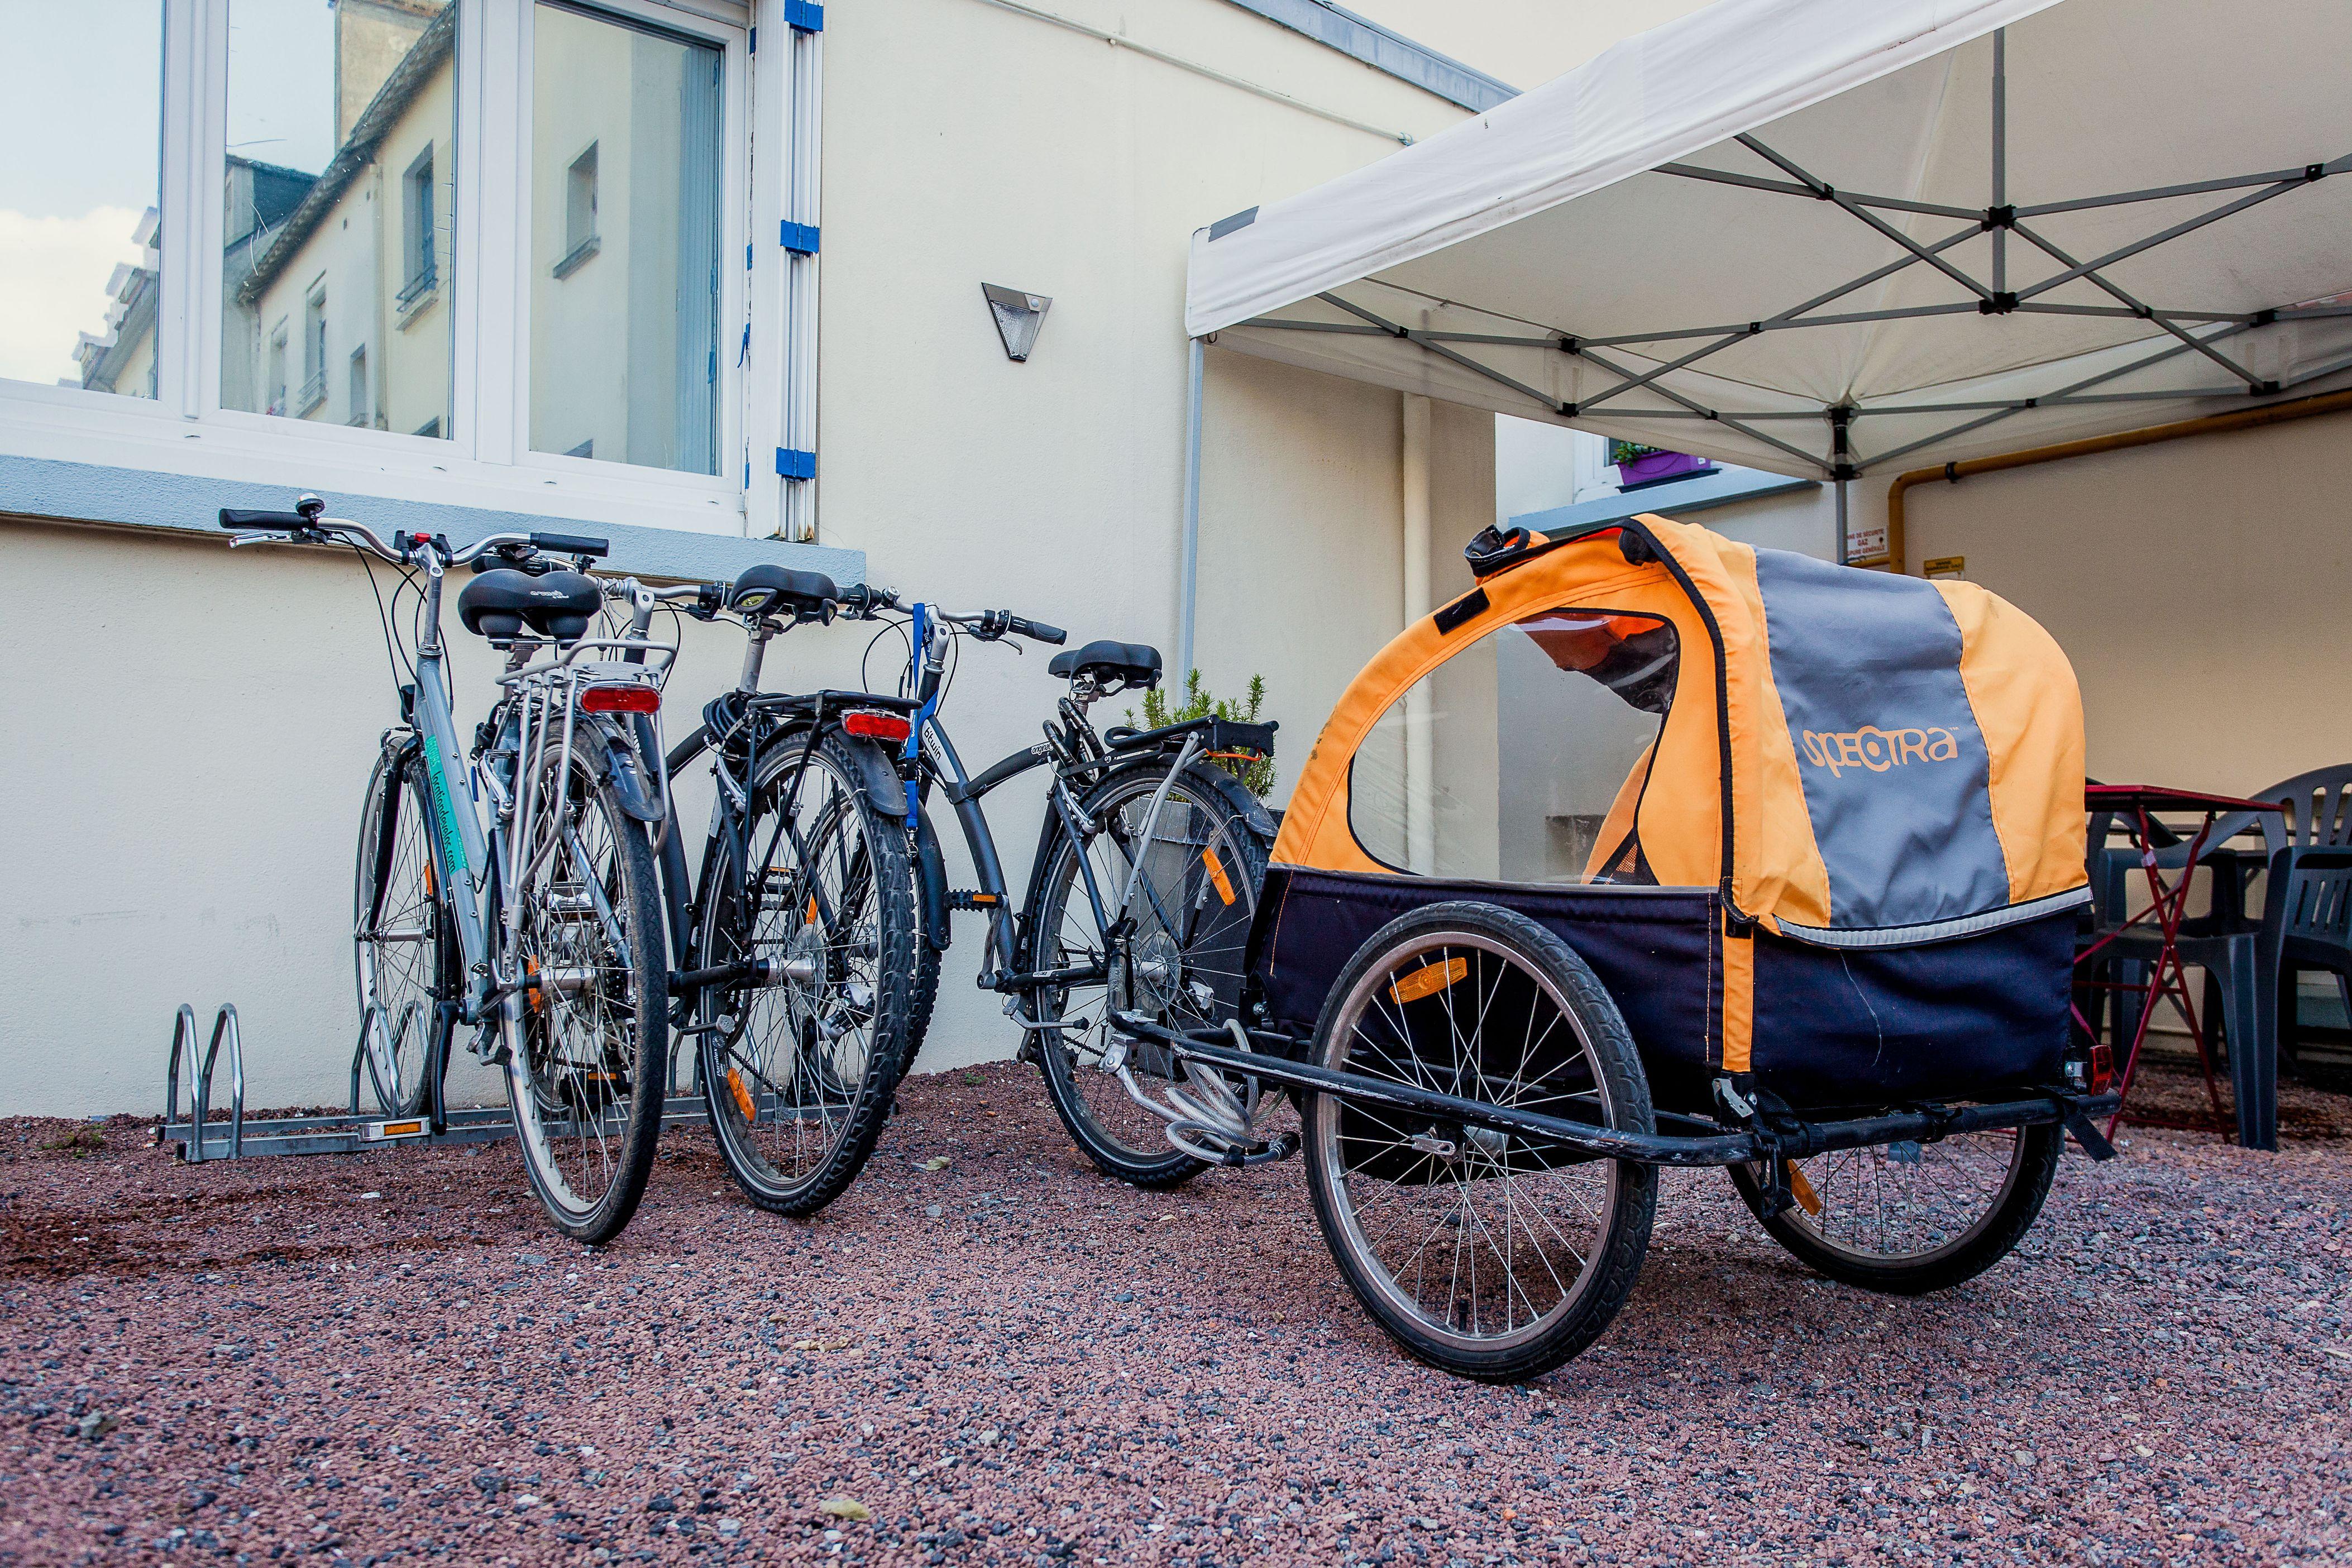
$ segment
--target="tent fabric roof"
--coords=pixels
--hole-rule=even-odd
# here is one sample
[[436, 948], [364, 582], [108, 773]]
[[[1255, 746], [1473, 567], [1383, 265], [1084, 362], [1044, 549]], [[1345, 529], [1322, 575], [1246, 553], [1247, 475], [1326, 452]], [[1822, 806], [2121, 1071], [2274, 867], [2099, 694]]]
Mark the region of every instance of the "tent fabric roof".
[[1887, 471], [2153, 424], [2352, 382], [2352, 6], [2305, 0], [2249, 10], [2228, 0], [1724, 0], [1617, 46], [1577, 70], [1364, 169], [1195, 234], [1186, 327], [1225, 346], [1406, 390], [1786, 473], [1820, 477]]

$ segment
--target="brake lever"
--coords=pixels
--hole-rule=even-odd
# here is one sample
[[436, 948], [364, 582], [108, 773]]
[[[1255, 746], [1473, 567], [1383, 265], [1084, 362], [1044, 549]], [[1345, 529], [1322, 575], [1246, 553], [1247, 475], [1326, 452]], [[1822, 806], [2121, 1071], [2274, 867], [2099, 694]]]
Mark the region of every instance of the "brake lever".
[[273, 532], [247, 532], [232, 536], [228, 545], [232, 550], [248, 545], [290, 542], [289, 536]]

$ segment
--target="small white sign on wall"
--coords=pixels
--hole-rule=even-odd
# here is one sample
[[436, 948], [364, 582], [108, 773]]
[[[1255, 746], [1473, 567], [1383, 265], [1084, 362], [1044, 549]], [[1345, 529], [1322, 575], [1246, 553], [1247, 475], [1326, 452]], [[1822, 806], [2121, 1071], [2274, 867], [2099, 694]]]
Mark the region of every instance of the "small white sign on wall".
[[1887, 537], [1885, 525], [1848, 531], [1846, 559], [1851, 562], [1865, 562], [1885, 556], [1887, 551]]

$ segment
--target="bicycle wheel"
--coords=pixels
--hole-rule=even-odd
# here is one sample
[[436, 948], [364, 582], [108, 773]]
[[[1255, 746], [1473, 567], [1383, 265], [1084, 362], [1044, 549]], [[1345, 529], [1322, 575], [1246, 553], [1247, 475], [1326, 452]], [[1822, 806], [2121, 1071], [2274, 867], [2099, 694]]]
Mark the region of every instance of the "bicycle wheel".
[[1932, 1142], [1905, 1142], [1830, 1152], [1789, 1163], [1796, 1207], [1765, 1218], [1759, 1173], [1753, 1164], [1729, 1167], [1734, 1184], [1774, 1239], [1817, 1271], [1845, 1283], [1892, 1294], [1921, 1294], [1960, 1283], [1988, 1269], [2011, 1251], [2037, 1217], [2052, 1184], [2064, 1135], [2057, 1126], [1961, 1134]]
[[701, 933], [702, 963], [715, 966], [750, 956], [771, 965], [768, 984], [705, 992], [698, 1022], [714, 1030], [700, 1037], [701, 1078], [716, 1139], [730, 1172], [752, 1203], [772, 1212], [803, 1216], [828, 1205], [855, 1179], [877, 1141], [904, 1068], [919, 938], [904, 827], [866, 801], [849, 742], [830, 731], [814, 742], [803, 733], [767, 752], [754, 784], [748, 830], [751, 871], [738, 883], [730, 862], [716, 867], [719, 891], [706, 900]]
[[556, 838], [536, 879], [508, 895], [524, 900], [509, 964], [525, 978], [520, 1030], [509, 1026], [508, 1088], [523, 1161], [534, 1191], [560, 1229], [584, 1243], [602, 1244], [620, 1233], [641, 1200], [655, 1154], [667, 1088], [667, 976], [654, 858], [645, 826], [626, 815], [589, 759], [597, 742], [583, 731], [570, 748], [571, 766], [562, 778], [553, 745], [540, 784], [540, 814]]
[[[1381, 1326], [1411, 1353], [1451, 1373], [1486, 1381], [1516, 1381], [1546, 1373], [1590, 1345], [1624, 1303], [1641, 1267], [1655, 1212], [1656, 1172], [1648, 1165], [1579, 1155], [1554, 1144], [1324, 1095], [1310, 1099], [1305, 1119], [1308, 1185], [1326, 1240], [1351, 1289]], [[1558, 937], [1524, 917], [1489, 904], [1453, 901], [1423, 907], [1391, 922], [1359, 949], [1330, 990], [1314, 1038], [1324, 1067], [1622, 1131], [1654, 1131], [1646, 1077], [1621, 1015], [1591, 968]]]
[[916, 946], [916, 965], [908, 1013], [908, 1041], [901, 1073], [910, 1069], [918, 1058], [935, 1009], [942, 967], [946, 931], [935, 931], [929, 924], [932, 916], [919, 897], [916, 910], [919, 934]]
[[382, 1111], [390, 1118], [417, 1116], [429, 1102], [428, 1077], [442, 1026], [439, 1004], [454, 994], [454, 980], [460, 971], [449, 914], [439, 895], [430, 836], [430, 801], [422, 764], [413, 746], [380, 754], [368, 784], [356, 852], [353, 940], [358, 1005], [367, 1032], [364, 1077]]
[[[1031, 973], [1076, 971], [1087, 976], [1030, 993], [1031, 1017], [1075, 1026], [1037, 1037], [1045, 1082], [1056, 1111], [1079, 1148], [1106, 1173], [1145, 1188], [1178, 1184], [1207, 1167], [1170, 1144], [1164, 1121], [1133, 1102], [1118, 1076], [1099, 1069], [1111, 1042], [1108, 1013], [1136, 1010], [1171, 1028], [1216, 1027], [1239, 1016], [1244, 950], [1265, 869], [1267, 848], [1204, 770], [1191, 766], [1171, 783], [1148, 844], [1144, 833], [1167, 767], [1156, 764], [1115, 773], [1081, 802], [1084, 816], [1102, 830], [1083, 847], [1055, 826], [1039, 861], [1038, 879], [1029, 894], [1024, 968]], [[1177, 1070], [1165, 1048], [1131, 1041], [1125, 1063], [1141, 1088], [1158, 1098]], [[1142, 866], [1124, 907], [1129, 934], [1108, 953], [1081, 865], [1082, 855], [1114, 925], [1132, 867]]]

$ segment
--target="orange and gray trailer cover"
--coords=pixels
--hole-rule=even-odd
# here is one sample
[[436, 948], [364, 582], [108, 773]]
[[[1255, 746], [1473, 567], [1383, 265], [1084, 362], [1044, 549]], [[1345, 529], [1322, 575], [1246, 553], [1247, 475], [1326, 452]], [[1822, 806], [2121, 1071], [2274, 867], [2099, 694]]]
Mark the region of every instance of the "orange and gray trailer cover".
[[[1473, 543], [1477, 587], [1403, 631], [1361, 671], [1337, 705], [1301, 774], [1276, 846], [1257, 937], [1256, 967], [1276, 1023], [1310, 1027], [1328, 983], [1364, 938], [1397, 913], [1442, 898], [1478, 897], [1516, 908], [1552, 928], [1592, 964], [1626, 1016], [1663, 1105], [1704, 1105], [1714, 1075], [1747, 1072], [1796, 1106], [1822, 1109], [2053, 1085], [2067, 1042], [2069, 968], [2078, 910], [2086, 901], [2082, 706], [2071, 667], [2053, 638], [2025, 614], [1975, 584], [1882, 574], [1735, 542], [1706, 529], [1647, 515], [1558, 540], [1518, 531]], [[1399, 697], [1490, 631], [1559, 611], [1584, 612], [1577, 626], [1666, 622], [1678, 665], [1662, 725], [1619, 792], [1581, 878], [1564, 882], [1469, 882], [1407, 874], [1359, 842], [1348, 805], [1358, 751]]]

